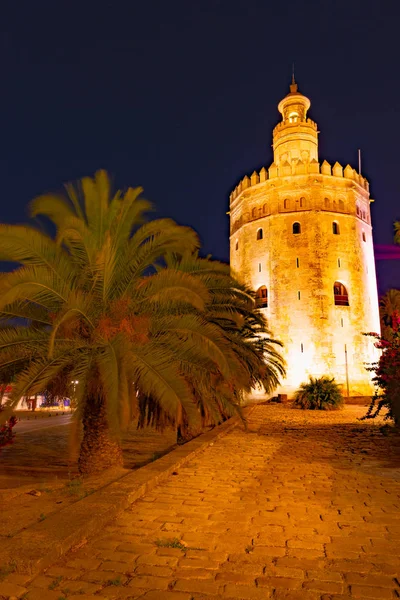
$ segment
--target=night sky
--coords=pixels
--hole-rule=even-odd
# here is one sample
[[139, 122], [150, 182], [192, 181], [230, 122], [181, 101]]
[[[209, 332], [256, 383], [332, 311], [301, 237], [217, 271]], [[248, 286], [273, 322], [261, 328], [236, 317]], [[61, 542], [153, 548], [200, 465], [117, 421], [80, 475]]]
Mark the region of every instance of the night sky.
[[[108, 169], [119, 187], [142, 185], [146, 196], [157, 205], [156, 216], [169, 216], [199, 232], [205, 252], [225, 261], [229, 259], [228, 196], [241, 177], [272, 162], [272, 130], [279, 119], [277, 104], [288, 91], [293, 60], [300, 91], [311, 99], [310, 117], [318, 123], [320, 133], [320, 159], [357, 167], [357, 149], [362, 148], [362, 172], [370, 180], [375, 244], [392, 244], [393, 220], [400, 218], [400, 62], [397, 1], [373, 0], [308, 0], [300, 1], [238, 0], [124, 0], [39, 1], [3, 0], [0, 24], [0, 167], [1, 187], [0, 222], [25, 222], [27, 202], [41, 192], [59, 190], [64, 182], [93, 174], [98, 168]], [[390, 287], [400, 287], [400, 261], [379, 260], [377, 264], [380, 293]]]

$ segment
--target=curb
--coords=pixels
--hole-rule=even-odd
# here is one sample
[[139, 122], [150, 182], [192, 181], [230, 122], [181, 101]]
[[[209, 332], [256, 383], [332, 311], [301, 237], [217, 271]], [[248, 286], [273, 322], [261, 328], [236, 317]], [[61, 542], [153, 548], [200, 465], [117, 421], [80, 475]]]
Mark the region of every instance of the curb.
[[[242, 423], [237, 415], [223, 424], [179, 447], [155, 461], [107, 485], [81, 500], [50, 516], [46, 520], [29, 526], [4, 545], [0, 552], [0, 566], [14, 564], [16, 572], [34, 576], [56, 562], [60, 557], [73, 548], [85, 544], [88, 538], [94, 535], [133, 503], [155, 487], [159, 483], [166, 480], [173, 472], [195, 456], [206, 449], [210, 444], [225, 436]], [[247, 418], [255, 407], [244, 408], [243, 414]]]

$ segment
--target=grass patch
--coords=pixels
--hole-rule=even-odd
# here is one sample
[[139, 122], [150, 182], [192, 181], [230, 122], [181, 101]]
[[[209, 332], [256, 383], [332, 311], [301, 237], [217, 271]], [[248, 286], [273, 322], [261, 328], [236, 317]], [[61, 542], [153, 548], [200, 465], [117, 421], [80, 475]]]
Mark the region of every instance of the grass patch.
[[159, 539], [155, 541], [155, 543], [158, 547], [162, 547], [175, 548], [182, 550], [187, 550], [187, 547], [183, 544], [181, 542], [178, 538], [172, 538], [170, 539]]
[[74, 479], [70, 479], [65, 485], [65, 491], [68, 496], [74, 497], [80, 500], [86, 497], [96, 491], [92, 489], [86, 491], [83, 486], [83, 480], [80, 478], [76, 478]]
[[63, 579], [63, 576], [57, 576], [48, 587], [49, 590], [53, 590], [60, 584]]
[[0, 569], [0, 581], [16, 571], [17, 566], [15, 562], [10, 562], [9, 564], [1, 566]]
[[158, 547], [162, 547], [175, 548], [180, 550], [183, 551], [196, 550], [203, 551], [206, 549], [199, 547], [192, 547], [184, 545], [178, 538], [173, 538], [169, 539], [159, 539], [155, 541], [155, 543]]
[[122, 585], [122, 581], [120, 576], [119, 576], [114, 579], [111, 579], [107, 581], [107, 585], [110, 586], [120, 586]]

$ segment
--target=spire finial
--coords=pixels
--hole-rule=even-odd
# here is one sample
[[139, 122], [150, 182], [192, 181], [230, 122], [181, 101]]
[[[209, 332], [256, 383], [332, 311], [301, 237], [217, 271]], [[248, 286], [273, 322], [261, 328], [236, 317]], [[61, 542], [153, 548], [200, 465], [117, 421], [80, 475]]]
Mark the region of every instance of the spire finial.
[[290, 87], [290, 91], [291, 93], [295, 93], [298, 91], [298, 87], [295, 80], [295, 64], [293, 60], [292, 67], [292, 79]]

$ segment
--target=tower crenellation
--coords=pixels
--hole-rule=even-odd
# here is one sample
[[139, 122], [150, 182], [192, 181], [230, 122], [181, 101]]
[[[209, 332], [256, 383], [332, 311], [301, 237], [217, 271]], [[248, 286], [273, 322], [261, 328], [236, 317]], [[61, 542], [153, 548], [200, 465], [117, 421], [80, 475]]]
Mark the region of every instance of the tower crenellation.
[[373, 389], [364, 362], [372, 362], [377, 353], [361, 333], [380, 330], [370, 211], [369, 182], [348, 164], [344, 167], [338, 162], [332, 165], [325, 160], [321, 163], [318, 156], [318, 125], [306, 115], [312, 102], [298, 91], [297, 85], [292, 83], [289, 94], [277, 105], [283, 120], [273, 129], [273, 160], [271, 164], [242, 178], [230, 195], [231, 247], [231, 265], [236, 274], [256, 290], [275, 336], [283, 340], [288, 368], [288, 374], [281, 390], [290, 393], [309, 375], [333, 374], [343, 386], [348, 375], [350, 395], [369, 395]]

